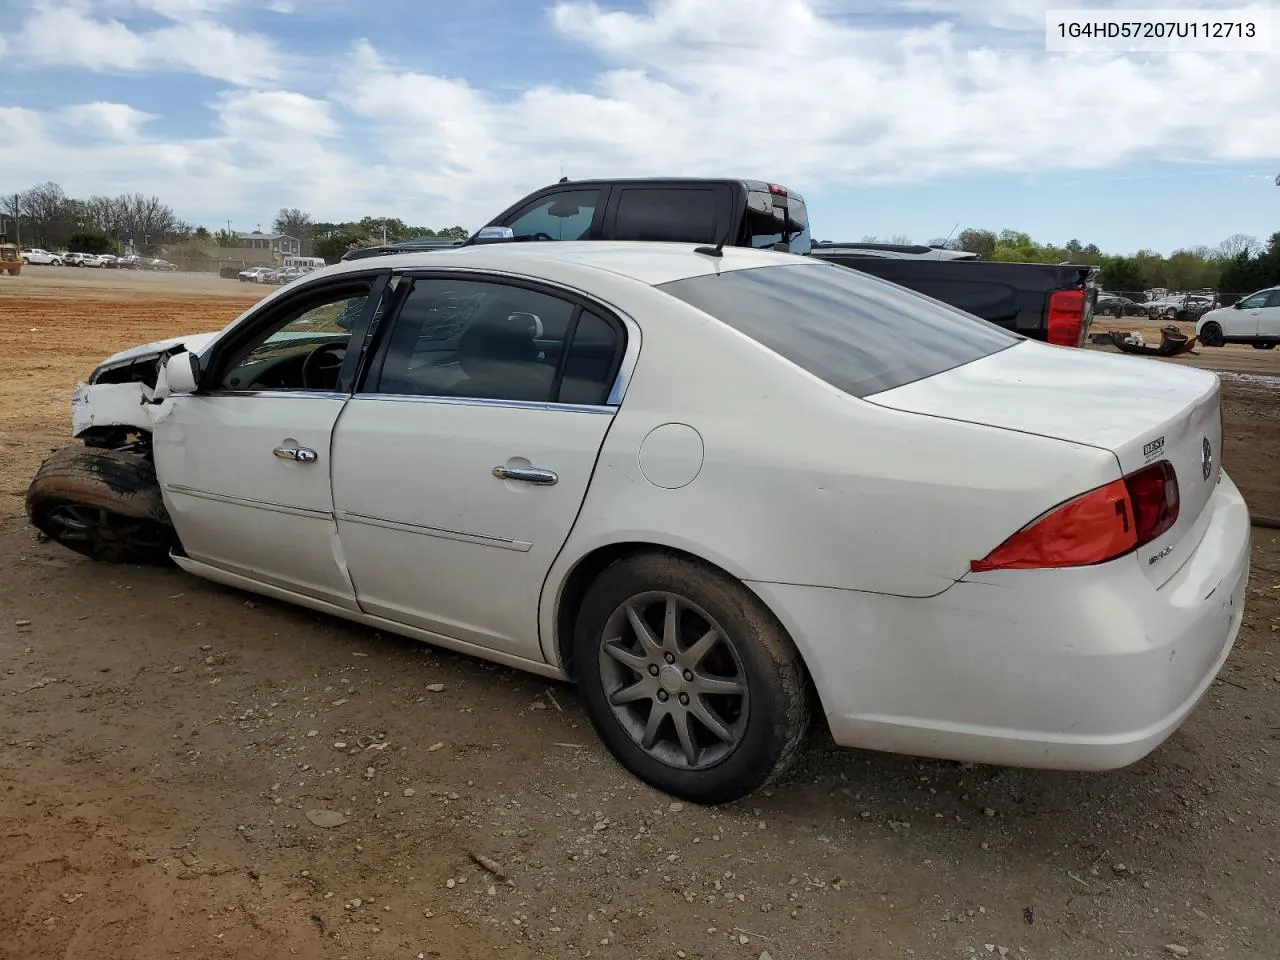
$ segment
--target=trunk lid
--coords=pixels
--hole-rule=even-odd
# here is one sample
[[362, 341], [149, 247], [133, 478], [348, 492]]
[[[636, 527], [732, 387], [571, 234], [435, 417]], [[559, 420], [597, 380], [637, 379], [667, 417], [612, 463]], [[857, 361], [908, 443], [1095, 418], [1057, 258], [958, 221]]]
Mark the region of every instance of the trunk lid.
[[1166, 459], [1176, 472], [1180, 502], [1177, 521], [1169, 530], [1135, 552], [1144, 573], [1157, 587], [1169, 579], [1193, 552], [1205, 530], [1208, 518], [1205, 507], [1219, 479], [1221, 467], [1220, 382], [1214, 373], [1160, 361], [1048, 346], [1028, 341], [960, 367], [865, 398], [869, 402], [901, 411], [997, 427], [1105, 449], [1116, 455], [1121, 476]]

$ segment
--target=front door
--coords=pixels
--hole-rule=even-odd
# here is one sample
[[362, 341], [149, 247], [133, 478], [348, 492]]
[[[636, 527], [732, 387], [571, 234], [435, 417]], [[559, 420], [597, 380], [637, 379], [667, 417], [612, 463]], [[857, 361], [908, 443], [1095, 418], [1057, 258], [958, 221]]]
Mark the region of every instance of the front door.
[[1269, 291], [1266, 303], [1258, 312], [1258, 336], [1270, 339], [1280, 340], [1280, 288]]
[[354, 329], [362, 338], [384, 282], [377, 275], [356, 277], [275, 298], [256, 316], [220, 340], [210, 356], [197, 393], [168, 397], [156, 414], [153, 435], [155, 461], [164, 499], [186, 555], [194, 560], [267, 584], [356, 610], [354, 595], [338, 551], [330, 478], [331, 433], [351, 391], [342, 381], [342, 370], [353, 368], [358, 358], [345, 356]]
[[625, 344], [625, 326], [567, 293], [500, 280], [436, 274], [418, 277], [373, 360], [368, 381], [347, 404], [335, 428], [333, 447], [334, 502], [340, 539], [360, 607], [369, 613], [526, 659], [539, 660], [538, 607], [545, 576], [572, 529], [615, 410], [608, 403]]

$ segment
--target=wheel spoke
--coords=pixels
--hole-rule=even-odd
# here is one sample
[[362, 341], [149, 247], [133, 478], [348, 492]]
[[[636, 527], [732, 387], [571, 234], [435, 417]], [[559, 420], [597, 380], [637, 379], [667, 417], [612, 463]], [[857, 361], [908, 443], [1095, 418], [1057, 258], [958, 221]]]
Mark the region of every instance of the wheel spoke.
[[645, 675], [648, 660], [644, 657], [625, 649], [620, 638], [606, 642], [603, 648], [605, 653], [621, 664], [639, 675]]
[[698, 755], [698, 749], [690, 722], [690, 716], [687, 710], [674, 711], [672, 715], [678, 738], [687, 762], [690, 767], [696, 766]]
[[694, 681], [693, 685], [698, 695], [741, 695], [744, 691], [744, 685], [735, 679], [713, 677], [697, 674]]
[[734, 738], [732, 732], [723, 722], [705, 703], [701, 697], [695, 697], [690, 704], [690, 711], [713, 735], [726, 742], [732, 742]]
[[652, 750], [656, 743], [659, 731], [663, 720], [668, 716], [669, 708], [661, 703], [654, 702], [650, 711], [641, 740], [641, 746], [646, 750]]
[[652, 658], [658, 658], [662, 651], [662, 645], [645, 620], [640, 610], [633, 604], [628, 604], [626, 608], [627, 617], [645, 652]]
[[714, 646], [719, 638], [718, 632], [714, 629], [710, 629], [681, 655], [681, 660], [684, 666], [689, 669], [695, 669], [701, 661]]
[[610, 695], [610, 703], [615, 706], [627, 704], [646, 699], [652, 699], [653, 693], [646, 678], [618, 690]]
[[679, 616], [680, 612], [677, 599], [673, 596], [669, 596], [666, 600], [664, 612], [662, 646], [665, 651], [675, 654], [679, 649]]

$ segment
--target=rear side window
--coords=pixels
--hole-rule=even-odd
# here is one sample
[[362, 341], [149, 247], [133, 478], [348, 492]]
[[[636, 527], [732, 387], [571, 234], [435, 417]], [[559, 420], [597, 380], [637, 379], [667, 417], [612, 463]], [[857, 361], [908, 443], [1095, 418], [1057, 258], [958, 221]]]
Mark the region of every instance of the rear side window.
[[659, 285], [661, 290], [705, 312], [846, 393], [861, 398], [921, 379], [993, 354], [1024, 339], [986, 321], [915, 292], [847, 268], [825, 264], [790, 264], [698, 276]]
[[619, 196], [611, 239], [626, 240], [707, 243], [716, 241], [718, 198], [715, 189], [618, 188]]
[[508, 224], [516, 237], [533, 239], [572, 240], [586, 239], [599, 202], [600, 191], [595, 189], [558, 192], [535, 202], [529, 207], [517, 214]]
[[[789, 243], [789, 253], [806, 254], [812, 250], [812, 240], [805, 203], [795, 197], [777, 198], [762, 193], [754, 192], [750, 195], [755, 202], [749, 202], [745, 222], [747, 237], [747, 245], [759, 249], [769, 249], [786, 239]], [[761, 212], [758, 207], [783, 211], [791, 222], [790, 228], [784, 236], [782, 225], [773, 212]]]

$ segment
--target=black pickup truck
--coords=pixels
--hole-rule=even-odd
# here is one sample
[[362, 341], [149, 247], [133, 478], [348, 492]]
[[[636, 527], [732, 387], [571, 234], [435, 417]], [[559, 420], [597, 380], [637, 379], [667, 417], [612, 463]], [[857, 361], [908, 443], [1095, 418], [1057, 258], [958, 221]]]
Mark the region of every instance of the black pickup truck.
[[[1026, 336], [1058, 345], [1078, 347], [1085, 343], [1096, 297], [1095, 266], [994, 262], [947, 255], [933, 248], [874, 244], [813, 243], [804, 198], [785, 187], [760, 180], [661, 178], [562, 181], [531, 193], [494, 218], [463, 244], [522, 241], [597, 240], [667, 241], [769, 248], [813, 257], [869, 273], [947, 303]], [[407, 244], [396, 250], [377, 248], [361, 253], [406, 252]]]

